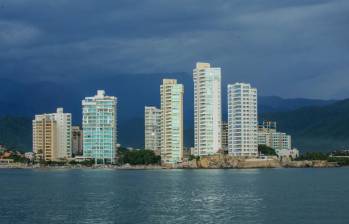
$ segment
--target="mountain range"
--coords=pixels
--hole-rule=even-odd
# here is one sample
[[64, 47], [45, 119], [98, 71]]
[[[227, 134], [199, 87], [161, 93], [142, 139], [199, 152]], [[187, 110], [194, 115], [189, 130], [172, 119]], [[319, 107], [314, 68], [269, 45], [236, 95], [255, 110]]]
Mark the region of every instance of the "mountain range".
[[349, 121], [349, 99], [345, 99], [326, 106], [309, 106], [300, 108], [295, 110], [280, 112], [267, 112], [262, 114], [260, 119], [263, 120], [263, 119], [277, 121], [278, 130], [292, 134], [293, 145], [304, 151], [329, 151], [339, 149], [349, 149], [349, 131], [348, 127]]
[[[191, 75], [181, 73], [176, 74], [122, 75], [102, 79], [96, 78], [87, 78], [83, 80], [73, 80], [67, 83], [48, 82], [22, 83], [17, 81], [2, 79], [0, 91], [0, 144], [5, 144], [9, 146], [27, 150], [31, 150], [31, 121], [35, 114], [54, 112], [57, 107], [64, 107], [65, 112], [70, 112], [73, 116], [73, 122], [76, 126], [81, 124], [81, 100], [86, 96], [94, 96], [97, 89], [105, 89], [108, 95], [118, 96], [118, 139], [121, 144], [127, 146], [142, 147], [144, 143], [144, 125], [143, 114], [145, 105], [151, 105], [158, 106], [160, 101], [159, 88], [162, 78], [175, 78], [185, 85], [184, 103], [185, 146], [193, 146], [193, 87]], [[299, 115], [299, 119], [306, 119], [306, 113], [318, 113], [322, 114], [319, 118], [327, 120], [326, 116], [330, 114], [320, 112], [328, 107], [337, 106], [340, 102], [333, 100], [295, 99], [285, 99], [275, 96], [259, 96], [259, 119], [272, 119], [278, 122], [279, 130], [292, 133], [295, 146], [303, 150], [327, 150], [338, 137], [329, 135], [329, 142], [320, 147], [310, 144], [316, 136], [311, 136], [311, 131], [304, 132], [305, 125], [292, 126], [293, 122], [287, 120]], [[226, 94], [223, 94], [223, 111], [226, 111]], [[303, 122], [308, 125], [315, 125], [306, 121]], [[345, 143], [341, 140], [335, 146]], [[226, 113], [223, 113], [223, 119], [226, 120]], [[228, 81], [223, 81], [225, 87]], [[316, 128], [321, 128], [322, 122]], [[223, 93], [227, 90], [223, 88]], [[298, 111], [306, 110], [302, 113]]]

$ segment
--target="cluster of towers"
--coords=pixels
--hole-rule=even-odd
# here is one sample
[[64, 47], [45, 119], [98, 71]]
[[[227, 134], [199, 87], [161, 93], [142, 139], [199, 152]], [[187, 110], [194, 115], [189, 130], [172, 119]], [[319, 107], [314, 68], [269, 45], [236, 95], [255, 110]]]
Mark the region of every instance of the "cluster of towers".
[[[211, 67], [209, 63], [197, 63], [193, 71], [194, 93], [194, 147], [191, 153], [196, 156], [212, 155], [223, 150], [227, 150], [231, 155], [238, 156], [258, 156], [258, 130], [257, 107], [257, 90], [249, 84], [241, 83], [229, 84], [227, 93], [228, 95], [228, 125], [222, 124], [221, 85], [221, 68]], [[164, 79], [160, 88], [161, 100], [161, 105], [160, 109], [153, 106], [145, 106], [145, 148], [158, 151], [161, 156], [163, 163], [175, 164], [182, 161], [183, 157], [183, 98], [184, 88], [182, 84], [178, 84], [176, 80], [168, 79]]]
[[[208, 63], [197, 63], [193, 71], [194, 93], [194, 146], [190, 154], [197, 156], [212, 155], [221, 151], [226, 151], [233, 156], [258, 156], [257, 90], [249, 84], [241, 83], [230, 84], [227, 86], [228, 106], [228, 123], [222, 123], [221, 82], [221, 69], [213, 67]], [[113, 163], [116, 157], [117, 135], [117, 98], [113, 96], [107, 96], [104, 90], [98, 90], [96, 95], [92, 97], [86, 97], [82, 102], [82, 130], [72, 126], [72, 117], [70, 113], [63, 113], [63, 108], [58, 108], [56, 113], [37, 115], [33, 121], [33, 151], [44, 160], [57, 160], [68, 159], [82, 151], [82, 158], [90, 158], [99, 163]], [[160, 108], [145, 106], [145, 148], [159, 152], [163, 164], [175, 164], [183, 161], [184, 137], [183, 102], [184, 86], [173, 79], [163, 79], [160, 89]]]
[[117, 112], [116, 108], [117, 102], [117, 98], [113, 96], [106, 96], [104, 90], [98, 90], [96, 95], [92, 97], [86, 97], [82, 102], [82, 130], [78, 127], [72, 127], [72, 115], [69, 113], [64, 113], [62, 108], [57, 108], [57, 113], [49, 114], [36, 115], [33, 121], [33, 152], [40, 158], [46, 161], [57, 161], [70, 159], [73, 156], [80, 155], [84, 159], [95, 159], [96, 163], [114, 163], [116, 156], [117, 132]]

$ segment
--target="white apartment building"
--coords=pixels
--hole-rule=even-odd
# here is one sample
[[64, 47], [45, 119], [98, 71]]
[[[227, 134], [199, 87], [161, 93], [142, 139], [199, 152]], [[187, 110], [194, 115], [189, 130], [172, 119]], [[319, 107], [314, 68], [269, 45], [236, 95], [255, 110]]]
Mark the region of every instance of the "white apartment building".
[[193, 70], [194, 94], [194, 155], [198, 156], [205, 155], [211, 155], [216, 153], [222, 148], [221, 135], [221, 72], [221, 68], [217, 68], [211, 67], [209, 63], [202, 63], [198, 62]]
[[96, 95], [92, 97], [87, 97], [82, 101], [83, 119], [82, 125], [83, 129], [83, 156], [86, 158], [90, 158], [95, 159], [96, 163], [114, 163], [116, 155], [117, 131], [117, 111], [116, 107], [117, 103], [117, 98], [113, 96], [107, 96], [104, 90], [98, 90]]
[[162, 85], [160, 86], [161, 100], [161, 160], [163, 164], [175, 164], [182, 161], [183, 157], [183, 100], [184, 88], [182, 84], [178, 84], [177, 80], [171, 79], [164, 79]]
[[242, 83], [236, 83], [234, 84], [228, 84], [228, 89], [228, 150], [230, 154], [237, 156], [258, 156], [258, 129], [257, 106], [257, 88], [252, 88], [250, 84]]
[[145, 127], [145, 149], [156, 151], [160, 151], [161, 147], [161, 110], [155, 107], [150, 106], [146, 106], [145, 109], [144, 113]]
[[63, 108], [58, 108], [56, 113], [53, 114], [56, 121], [57, 135], [57, 149], [58, 147], [57, 156], [59, 158], [71, 158], [72, 152], [72, 115], [69, 113], [65, 113], [63, 112]]
[[41, 155], [44, 160], [50, 161], [54, 161], [71, 158], [72, 154], [72, 117], [70, 113], [64, 113], [62, 108], [58, 108], [56, 113], [36, 115], [33, 121], [33, 152]]

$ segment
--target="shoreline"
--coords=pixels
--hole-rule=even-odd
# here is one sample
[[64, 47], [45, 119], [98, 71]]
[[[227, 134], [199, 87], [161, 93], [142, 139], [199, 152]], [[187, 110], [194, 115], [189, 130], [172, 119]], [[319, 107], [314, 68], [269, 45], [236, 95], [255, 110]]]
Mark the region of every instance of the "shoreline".
[[83, 165], [52, 166], [42, 165], [11, 164], [5, 165], [0, 165], [0, 169], [31, 169], [35, 170], [54, 169], [58, 170], [61, 169], [80, 169], [101, 170], [105, 169], [114, 170], [170, 170], [174, 169], [187, 170], [201, 170], [220, 169], [224, 170], [231, 169], [243, 170], [244, 169], [275, 169], [280, 168], [285, 169], [308, 168], [342, 168], [348, 166], [341, 166], [337, 163], [322, 161], [315, 160], [313, 161], [293, 161], [284, 163], [280, 162], [277, 164], [249, 164], [234, 166], [201, 166], [197, 167], [187, 166], [171, 166], [149, 165], [125, 165], [121, 166], [113, 165], [82, 166]]

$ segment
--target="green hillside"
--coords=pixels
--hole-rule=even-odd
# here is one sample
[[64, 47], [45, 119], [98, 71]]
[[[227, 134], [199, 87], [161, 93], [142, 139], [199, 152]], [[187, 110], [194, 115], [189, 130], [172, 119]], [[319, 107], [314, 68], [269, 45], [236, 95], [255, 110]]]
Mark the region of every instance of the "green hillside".
[[349, 100], [343, 100], [327, 106], [319, 107], [307, 107], [291, 111], [285, 112], [265, 113], [260, 116], [260, 120], [264, 119], [277, 121], [279, 131], [286, 132], [292, 135], [294, 146], [298, 148], [302, 151], [328, 151], [343, 148], [349, 148], [349, 131], [348, 127], [349, 123]]
[[8, 148], [15, 149], [23, 151], [31, 151], [32, 145], [32, 138], [31, 134], [32, 130], [32, 125], [31, 120], [30, 118], [16, 117], [11, 117], [7, 116], [5, 117], [0, 117], [0, 144], [4, 145]]
[[[260, 115], [260, 121], [265, 119], [277, 121], [279, 131], [286, 132], [292, 135], [293, 145], [303, 152], [308, 151], [327, 151], [344, 148], [349, 148], [349, 100], [343, 100], [327, 106], [307, 107], [291, 111], [283, 112], [273, 112], [265, 113]], [[15, 117], [0, 117], [0, 144], [4, 144], [8, 147], [22, 150], [23, 151], [30, 151], [32, 146], [31, 139], [32, 129], [31, 122], [31, 118]], [[128, 122], [120, 125], [120, 142], [128, 140], [134, 142], [143, 142], [143, 119], [141, 119], [135, 123], [140, 125], [133, 125], [134, 122]], [[193, 139], [191, 132], [186, 132], [186, 139]], [[134, 135], [134, 129], [142, 134]]]

